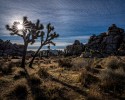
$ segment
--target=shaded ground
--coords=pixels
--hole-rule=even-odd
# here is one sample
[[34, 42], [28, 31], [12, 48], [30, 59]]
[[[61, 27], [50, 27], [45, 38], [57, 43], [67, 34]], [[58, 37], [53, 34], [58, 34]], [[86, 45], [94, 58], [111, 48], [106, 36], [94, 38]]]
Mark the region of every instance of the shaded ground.
[[[20, 59], [16, 59], [8, 60], [4, 59], [0, 60], [1, 65], [0, 78], [0, 100], [42, 100], [40, 99], [49, 100], [112, 100], [117, 100], [122, 99], [124, 100], [124, 92], [120, 93], [113, 90], [109, 91], [106, 90], [106, 93], [104, 89], [100, 90], [101, 89], [100, 85], [104, 84], [104, 80], [103, 82], [102, 80], [105, 75], [106, 78], [107, 74], [103, 73], [106, 71], [108, 67], [112, 67], [112, 64], [107, 63], [112, 59], [115, 59], [117, 63], [117, 61], [121, 61], [121, 65], [120, 64], [114, 64], [114, 61], [113, 63], [113, 67], [119, 65], [124, 67], [124, 63], [125, 57], [118, 57], [98, 58], [92, 58], [94, 59], [88, 58], [81, 58], [77, 57], [73, 58], [71, 57], [65, 58], [61, 58], [56, 57], [52, 58], [45, 58], [41, 59], [37, 58], [34, 63], [33, 68], [33, 69], [26, 67], [26, 69], [23, 69], [19, 67], [20, 62]], [[8, 67], [12, 67], [11, 69], [13, 70], [9, 71], [4, 71], [4, 75], [3, 72], [1, 71], [3, 71], [2, 67], [6, 68], [4, 70], [7, 70], [6, 67], [10, 63], [14, 63]], [[58, 63], [60, 58], [65, 63], [66, 63], [65, 66], [61, 66], [65, 64], [63, 64], [62, 65]], [[72, 65], [72, 67], [69, 67], [69, 62], [67, 61], [71, 61], [72, 64], [70, 66]], [[117, 73], [121, 72], [121, 71], [125, 72], [122, 70], [120, 68], [120, 72], [118, 69]], [[3, 61], [5, 63], [2, 65]], [[125, 79], [120, 79], [123, 80]]]

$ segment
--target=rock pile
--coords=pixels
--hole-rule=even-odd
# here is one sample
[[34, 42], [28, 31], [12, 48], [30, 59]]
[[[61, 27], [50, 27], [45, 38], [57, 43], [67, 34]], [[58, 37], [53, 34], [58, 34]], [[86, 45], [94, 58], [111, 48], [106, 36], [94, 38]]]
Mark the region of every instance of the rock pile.
[[83, 54], [82, 53], [83, 57], [105, 57], [111, 55], [125, 55], [125, 34], [124, 29], [118, 27], [114, 24], [111, 24], [113, 25], [108, 28], [108, 32], [101, 33], [101, 34], [96, 36], [96, 35], [91, 36], [88, 42], [85, 46], [86, 49], [85, 50]]
[[1, 38], [0, 41], [0, 56], [5, 56], [9, 55], [14, 56], [22, 56], [23, 52], [23, 50], [24, 46], [22, 45], [12, 44], [9, 40], [5, 41], [4, 42]]
[[71, 55], [69, 56], [74, 55], [80, 55], [84, 50], [84, 45], [83, 44], [78, 41], [80, 40], [75, 40], [73, 44], [71, 45], [66, 46], [65, 50], [64, 50], [66, 55]]

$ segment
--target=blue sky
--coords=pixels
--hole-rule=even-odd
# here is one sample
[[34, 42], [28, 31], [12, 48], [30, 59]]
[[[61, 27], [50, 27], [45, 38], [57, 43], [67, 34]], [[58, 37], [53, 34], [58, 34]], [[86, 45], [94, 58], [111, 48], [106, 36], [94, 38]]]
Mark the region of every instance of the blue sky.
[[[118, 26], [125, 29], [125, 0], [0, 0], [0, 39], [9, 40], [14, 43], [21, 43], [22, 39], [16, 36], [10, 36], [8, 31], [6, 31], [5, 26], [7, 24], [12, 24], [12, 22], [16, 20], [20, 20], [24, 16], [28, 16], [29, 20], [35, 21], [39, 18], [44, 25], [45, 25], [50, 22], [55, 26], [55, 28], [56, 32], [60, 34], [60, 37], [54, 41], [58, 44], [57, 45], [56, 47], [51, 47], [54, 49], [62, 49], [67, 45], [72, 44], [74, 40], [79, 39], [82, 43], [86, 43], [90, 35], [95, 34], [99, 34], [99, 33], [107, 31], [107, 29], [110, 25], [114, 23]], [[37, 41], [37, 43], [32, 46], [29, 46], [29, 49], [36, 49], [39, 45], [39, 41]]]

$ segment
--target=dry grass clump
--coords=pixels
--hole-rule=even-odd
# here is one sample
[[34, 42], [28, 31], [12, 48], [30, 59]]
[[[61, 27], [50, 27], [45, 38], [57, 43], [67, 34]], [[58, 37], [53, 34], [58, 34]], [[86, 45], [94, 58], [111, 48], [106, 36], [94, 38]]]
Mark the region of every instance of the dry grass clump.
[[58, 63], [60, 67], [63, 67], [70, 68], [74, 65], [72, 65], [72, 60], [67, 58], [68, 59], [59, 59]]
[[125, 89], [125, 84], [124, 86], [125, 82], [125, 71], [121, 68], [115, 70], [107, 69], [103, 72], [100, 74], [100, 79], [101, 81], [100, 86], [102, 90], [103, 91], [107, 93], [109, 93], [117, 95], [121, 95]]
[[98, 85], [91, 85], [91, 87], [88, 91], [88, 94], [86, 98], [88, 100], [107, 100], [105, 99], [104, 99], [102, 94], [100, 93], [100, 89]]
[[13, 63], [16, 67], [20, 67], [21, 63], [21, 61], [18, 61]]
[[15, 75], [13, 78], [16, 80], [21, 78], [26, 77], [26, 72], [23, 70], [21, 70], [16, 74]]
[[26, 85], [23, 84], [21, 85], [22, 84], [18, 85], [11, 91], [10, 92], [7, 96], [8, 99], [6, 100], [26, 100], [27, 98], [28, 93]]
[[30, 79], [31, 84], [34, 85], [40, 85], [41, 83], [41, 81], [39, 77], [37, 76], [31, 76]]
[[119, 63], [117, 59], [109, 59], [106, 63], [107, 68], [112, 69], [118, 69], [119, 65]]
[[1, 72], [5, 75], [7, 75], [11, 73], [12, 73], [12, 67], [14, 66], [13, 63], [12, 63], [6, 62], [8, 63], [1, 63], [0, 68]]
[[125, 62], [120, 59], [119, 59], [116, 57], [108, 57], [110, 58], [106, 58], [105, 61], [104, 67], [110, 69], [115, 69], [113, 70], [120, 68], [121, 66], [124, 70], [125, 68]]
[[40, 68], [38, 72], [37, 72], [40, 78], [48, 78], [49, 76], [49, 74], [45, 68]]
[[79, 68], [83, 68], [85, 64], [84, 59], [83, 58], [79, 58], [79, 57], [75, 59], [74, 58], [72, 62], [73, 66], [74, 67]]

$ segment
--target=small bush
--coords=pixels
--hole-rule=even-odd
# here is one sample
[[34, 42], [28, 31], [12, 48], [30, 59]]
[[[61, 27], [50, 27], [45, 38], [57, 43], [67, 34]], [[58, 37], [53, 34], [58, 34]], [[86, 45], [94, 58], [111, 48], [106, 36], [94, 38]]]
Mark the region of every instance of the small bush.
[[84, 69], [83, 69], [79, 77], [79, 80], [83, 86], [85, 83], [85, 77], [86, 79], [87, 71]]
[[84, 69], [81, 74], [80, 79], [81, 84], [86, 87], [90, 87], [91, 84], [94, 84], [100, 81], [99, 78], [91, 74], [86, 70]]
[[119, 64], [117, 59], [112, 59], [108, 61], [107, 62], [106, 64], [107, 68], [112, 69], [118, 69], [119, 65], [117, 64]]
[[41, 78], [48, 78], [49, 76], [49, 75], [46, 69], [42, 68], [40, 70], [39, 68], [38, 74], [40, 77]]
[[21, 78], [26, 77], [26, 72], [22, 70], [18, 72], [19, 73], [15, 75], [14, 78], [16, 80]]
[[103, 98], [102, 99], [102, 94], [100, 93], [100, 89], [98, 85], [91, 85], [91, 88], [89, 89], [88, 96], [85, 98], [88, 100], [107, 100]]
[[34, 85], [40, 85], [41, 83], [41, 81], [39, 77], [34, 76], [33, 75], [30, 79], [31, 84]]
[[7, 64], [3, 64], [1, 67], [1, 70], [3, 74], [7, 75], [11, 73], [12, 73], [12, 67], [14, 66], [13, 63], [5, 63]]
[[15, 62], [14, 64], [16, 67], [20, 67], [21, 65], [21, 61], [17, 61], [19, 62]]
[[72, 63], [71, 59], [60, 59], [58, 62], [59, 66], [63, 67], [70, 68], [72, 67]]
[[120, 94], [125, 90], [125, 85], [124, 87], [125, 81], [125, 73], [123, 69], [121, 68], [118, 69], [114, 71], [109, 69], [105, 70], [102, 74], [101, 72], [100, 78], [101, 80], [101, 84], [100, 85], [102, 90], [107, 93]]
[[81, 68], [84, 67], [85, 63], [83, 59], [84, 58], [78, 58], [74, 59], [72, 63], [73, 63], [73, 67]]
[[14, 89], [14, 90], [10, 92], [8, 96], [9, 96], [8, 99], [12, 98], [10, 99], [14, 100], [26, 100], [27, 98], [28, 93], [27, 88], [25, 85], [17, 85]]

